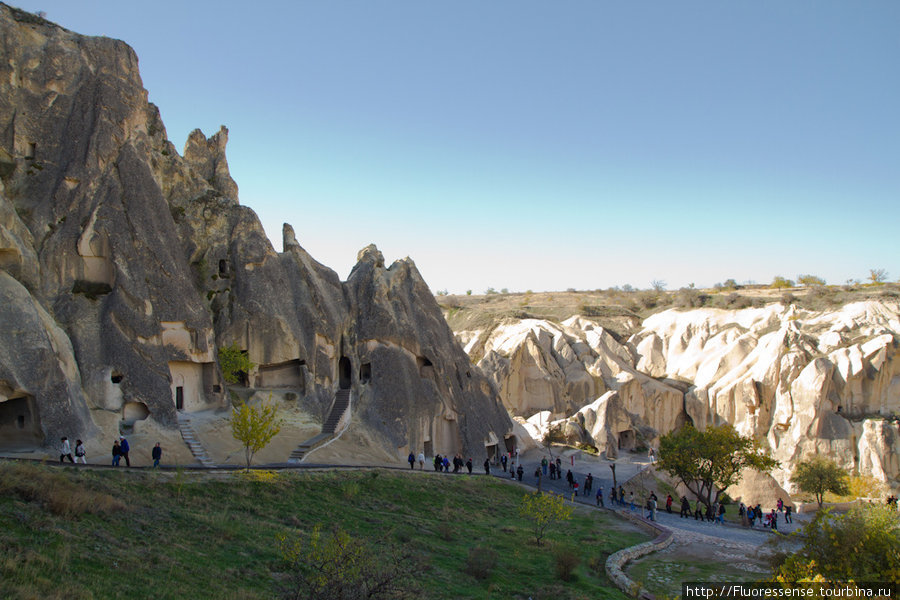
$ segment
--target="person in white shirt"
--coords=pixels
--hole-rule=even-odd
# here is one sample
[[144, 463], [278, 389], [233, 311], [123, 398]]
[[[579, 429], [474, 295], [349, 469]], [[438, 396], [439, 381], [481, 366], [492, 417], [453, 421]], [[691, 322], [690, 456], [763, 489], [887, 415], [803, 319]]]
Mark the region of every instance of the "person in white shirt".
[[65, 458], [68, 458], [69, 461], [74, 464], [74, 460], [71, 452], [71, 448], [68, 440], [65, 436], [61, 438], [60, 451], [60, 463], [63, 463]]

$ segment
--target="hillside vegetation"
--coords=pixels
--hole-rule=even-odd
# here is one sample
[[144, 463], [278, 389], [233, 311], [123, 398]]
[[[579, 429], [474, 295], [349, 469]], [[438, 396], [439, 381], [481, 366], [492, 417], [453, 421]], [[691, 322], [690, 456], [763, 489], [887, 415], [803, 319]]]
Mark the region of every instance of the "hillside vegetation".
[[684, 288], [672, 291], [660, 289], [636, 290], [615, 289], [586, 291], [504, 293], [492, 291], [482, 295], [453, 295], [439, 294], [437, 299], [452, 330], [456, 332], [486, 328], [504, 319], [519, 319], [533, 318], [559, 322], [575, 315], [592, 317], [616, 336], [626, 336], [636, 331], [643, 320], [654, 313], [670, 309], [685, 309], [705, 307], [727, 309], [739, 309], [779, 302], [796, 304], [799, 308], [814, 310], [826, 310], [838, 308], [851, 302], [877, 298], [900, 298], [900, 284], [811, 285], [806, 287], [776, 287], [761, 285], [740, 285], [727, 282], [708, 289]]
[[[524, 488], [488, 477], [376, 470], [313, 472], [190, 473], [57, 468], [35, 464], [0, 462], [0, 597], [53, 599], [182, 598], [261, 599], [281, 596], [293, 581], [282, 551], [285, 541], [309, 548], [309, 535], [316, 526], [329, 536], [337, 527], [344, 531], [376, 561], [386, 561], [399, 552], [409, 555], [416, 598], [626, 598], [604, 576], [605, 557], [619, 548], [645, 541], [649, 537], [594, 510], [581, 510], [564, 526], [548, 532], [544, 546], [535, 546], [530, 523], [518, 514]], [[564, 582], [556, 572], [560, 554], [575, 562], [573, 576]]]

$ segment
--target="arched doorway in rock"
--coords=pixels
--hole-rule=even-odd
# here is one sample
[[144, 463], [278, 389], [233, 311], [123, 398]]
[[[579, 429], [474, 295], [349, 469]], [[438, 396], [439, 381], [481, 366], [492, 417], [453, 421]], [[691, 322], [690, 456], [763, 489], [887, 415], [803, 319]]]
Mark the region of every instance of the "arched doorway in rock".
[[339, 385], [340, 389], [351, 389], [351, 362], [349, 358], [345, 356], [341, 356], [339, 363]]

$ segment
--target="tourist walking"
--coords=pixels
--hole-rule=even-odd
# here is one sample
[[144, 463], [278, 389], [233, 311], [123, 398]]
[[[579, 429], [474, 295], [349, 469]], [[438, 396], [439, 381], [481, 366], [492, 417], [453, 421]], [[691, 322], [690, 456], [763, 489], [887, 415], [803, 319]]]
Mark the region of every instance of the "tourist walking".
[[162, 454], [162, 450], [159, 442], [157, 442], [153, 448], [151, 454], [153, 461], [153, 467], [156, 468], [158, 467], [161, 459]]
[[489, 475], [490, 473], [490, 462], [488, 458], [486, 458], [483, 464], [485, 474]]
[[115, 440], [112, 449], [112, 466], [117, 467], [119, 466], [121, 455], [121, 448], [119, 440]]
[[420, 466], [420, 470], [424, 470], [425, 458], [424, 452], [420, 452], [417, 457], [418, 462]]
[[411, 470], [414, 469], [415, 459], [414, 453], [410, 452], [408, 456], [408, 462]]
[[521, 482], [523, 478], [524, 473], [524, 469], [520, 462], [516, 470], [517, 479]]
[[599, 486], [596, 495], [596, 502], [597, 506], [605, 508], [603, 496], [602, 486], [603, 485]]
[[690, 518], [691, 514], [691, 510], [689, 502], [684, 494], [681, 499], [681, 507], [680, 518]]
[[469, 474], [471, 474], [473, 470], [473, 463], [471, 457], [466, 461], [466, 467]]
[[60, 443], [60, 457], [59, 462], [63, 463], [65, 458], [69, 459], [70, 463], [74, 464], [74, 460], [71, 451], [70, 444], [67, 437], [63, 436]]
[[672, 514], [672, 509], [673, 499], [671, 495], [672, 494], [668, 494], [666, 500], [665, 506], [667, 514]]
[[434, 470], [437, 472], [441, 470], [442, 466], [442, 460], [440, 454], [436, 454], [433, 461], [434, 466]]
[[75, 461], [76, 465], [81, 459], [82, 464], [86, 464], [86, 452], [82, 440], [76, 440], [75, 453]]
[[584, 487], [584, 495], [589, 496], [592, 490], [593, 484], [593, 478], [591, 473], [589, 473], [585, 480]]
[[788, 523], [792, 523], [792, 507], [789, 503], [785, 507], [785, 522]]
[[129, 456], [130, 448], [129, 444], [127, 440], [124, 436], [120, 436], [120, 454], [125, 460], [127, 467], [130, 467], [130, 461]]

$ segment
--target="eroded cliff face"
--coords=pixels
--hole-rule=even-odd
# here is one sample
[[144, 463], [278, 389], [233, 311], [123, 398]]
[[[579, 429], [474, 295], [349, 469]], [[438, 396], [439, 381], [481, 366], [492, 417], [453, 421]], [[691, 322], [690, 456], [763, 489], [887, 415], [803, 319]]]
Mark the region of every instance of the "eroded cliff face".
[[737, 311], [706, 309], [661, 312], [645, 320], [640, 330], [621, 343], [588, 318], [576, 317], [558, 324], [535, 320], [507, 321], [488, 331], [464, 332], [470, 348], [483, 343], [484, 356], [478, 364], [494, 379], [504, 404], [515, 414], [530, 420], [536, 433], [555, 423], [570, 440], [591, 443], [610, 454], [638, 443], [653, 445], [659, 436], [688, 421], [699, 427], [726, 422], [765, 443], [783, 467], [774, 475], [785, 486], [794, 464], [815, 454], [829, 455], [849, 470], [874, 476], [896, 486], [900, 481], [900, 431], [895, 417], [900, 414], [900, 360], [896, 359], [900, 330], [900, 306], [895, 300], [857, 302], [829, 312], [812, 312], [778, 304]]
[[172, 428], [177, 412], [227, 408], [232, 400], [216, 360], [217, 349], [236, 342], [256, 365], [236, 391], [267, 390], [323, 420], [337, 386], [350, 385], [359, 401], [355, 414], [384, 448], [396, 452], [430, 443], [434, 452], [482, 452], [509, 432], [511, 424], [488, 383], [457, 344], [414, 264], [407, 258], [386, 269], [376, 249], [365, 249], [348, 283], [303, 251], [289, 225], [284, 226], [283, 253], [275, 252], [254, 212], [238, 203], [238, 188], [227, 170], [225, 127], [211, 137], [192, 131], [181, 157], [167, 137], [157, 109], [147, 101], [134, 52], [121, 41], [77, 35], [35, 16], [0, 4], [0, 219], [0, 440], [10, 449], [48, 444], [59, 438], [110, 436], [148, 420]]

